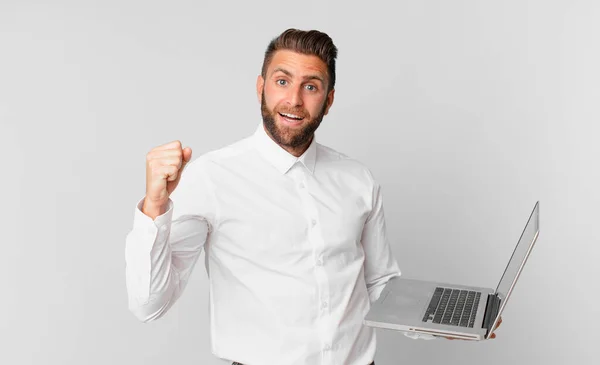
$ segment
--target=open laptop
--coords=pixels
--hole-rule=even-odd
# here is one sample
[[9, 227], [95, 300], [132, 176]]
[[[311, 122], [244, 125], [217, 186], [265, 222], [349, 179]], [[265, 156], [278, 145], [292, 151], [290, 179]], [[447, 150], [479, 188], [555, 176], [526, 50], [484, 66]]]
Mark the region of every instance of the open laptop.
[[539, 201], [537, 201], [496, 289], [417, 280], [400, 277], [395, 277], [389, 280], [377, 301], [373, 303], [363, 322], [368, 326], [403, 331], [473, 340], [484, 340], [489, 338], [499, 319], [518, 278], [539, 235]]

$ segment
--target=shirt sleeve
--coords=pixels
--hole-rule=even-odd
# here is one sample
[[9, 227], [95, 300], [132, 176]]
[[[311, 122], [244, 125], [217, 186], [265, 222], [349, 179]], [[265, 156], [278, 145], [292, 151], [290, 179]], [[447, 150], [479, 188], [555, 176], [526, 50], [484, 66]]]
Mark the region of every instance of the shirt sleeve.
[[146, 322], [161, 318], [182, 294], [193, 269], [212, 229], [214, 218], [214, 204], [209, 184], [198, 164], [189, 163], [182, 173], [179, 184], [170, 197], [167, 211], [153, 220], [142, 212], [143, 197], [137, 202], [134, 212], [133, 228], [127, 233], [125, 245], [126, 281], [129, 310], [141, 321]]
[[370, 301], [372, 303], [378, 299], [388, 281], [393, 277], [402, 275], [398, 263], [394, 257], [387, 238], [381, 187], [375, 180], [373, 180], [372, 197], [372, 209], [365, 223], [362, 234], [361, 241], [365, 254], [365, 279]]
[[[364, 227], [361, 241], [365, 252], [365, 273], [367, 288], [369, 295], [370, 302], [372, 303], [378, 299], [388, 281], [392, 278], [401, 275], [398, 263], [394, 257], [387, 238], [381, 186], [377, 182], [373, 180], [373, 208], [366, 222]], [[405, 336], [414, 339], [431, 340], [437, 338], [432, 335], [404, 332]]]

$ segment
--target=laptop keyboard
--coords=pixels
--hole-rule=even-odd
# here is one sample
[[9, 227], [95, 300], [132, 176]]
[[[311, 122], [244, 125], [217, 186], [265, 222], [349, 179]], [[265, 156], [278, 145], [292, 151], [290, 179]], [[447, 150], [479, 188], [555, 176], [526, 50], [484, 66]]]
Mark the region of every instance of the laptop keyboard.
[[423, 318], [423, 322], [428, 322], [465, 327], [473, 328], [477, 310], [481, 295], [481, 292], [449, 288], [437, 287], [431, 299], [428, 307]]

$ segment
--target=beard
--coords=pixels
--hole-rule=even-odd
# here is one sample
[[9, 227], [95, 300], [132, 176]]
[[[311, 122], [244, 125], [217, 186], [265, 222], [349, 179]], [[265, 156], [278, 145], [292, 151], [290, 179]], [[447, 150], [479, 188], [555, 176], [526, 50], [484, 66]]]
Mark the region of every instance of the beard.
[[[265, 100], [264, 90], [263, 88], [261, 106], [261, 112], [264, 126], [278, 145], [293, 148], [297, 148], [309, 143], [322, 120], [326, 109], [326, 99], [324, 102], [319, 114], [313, 118], [310, 118], [310, 114], [305, 109], [288, 109], [278, 108], [271, 111], [267, 106]], [[296, 129], [285, 126], [281, 126], [277, 124], [275, 119], [280, 112], [285, 113], [289, 113], [302, 116], [307, 120], [301, 129]]]

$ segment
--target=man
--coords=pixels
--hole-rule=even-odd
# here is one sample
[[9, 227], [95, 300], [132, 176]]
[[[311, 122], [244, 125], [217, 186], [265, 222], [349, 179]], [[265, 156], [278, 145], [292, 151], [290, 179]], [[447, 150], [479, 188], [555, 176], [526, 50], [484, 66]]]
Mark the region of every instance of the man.
[[301, 364], [362, 365], [373, 364], [376, 348], [375, 331], [363, 324], [363, 318], [390, 278], [401, 274], [387, 241], [381, 188], [363, 164], [316, 142], [314, 133], [334, 102], [336, 48], [329, 36], [323, 32], [288, 29], [269, 44], [256, 87], [263, 119], [252, 136], [218, 150], [207, 153], [191, 162], [191, 149], [176, 141], [156, 147], [146, 155], [146, 195], [137, 203], [133, 228], [126, 238], [126, 275], [130, 310], [143, 322], [162, 317], [181, 295], [202, 249], [210, 285], [210, 324], [212, 353], [229, 364]]

